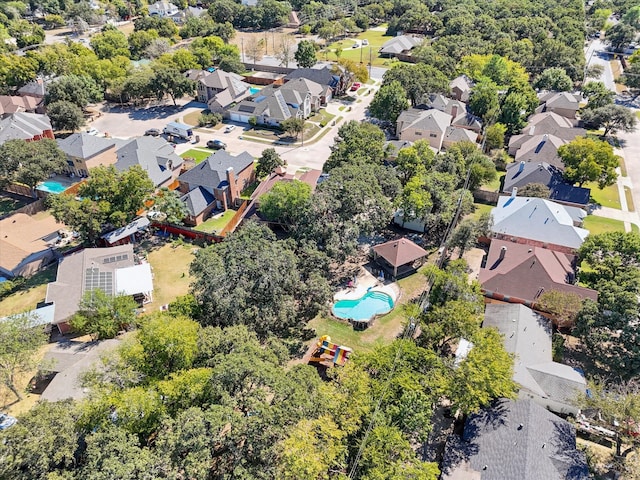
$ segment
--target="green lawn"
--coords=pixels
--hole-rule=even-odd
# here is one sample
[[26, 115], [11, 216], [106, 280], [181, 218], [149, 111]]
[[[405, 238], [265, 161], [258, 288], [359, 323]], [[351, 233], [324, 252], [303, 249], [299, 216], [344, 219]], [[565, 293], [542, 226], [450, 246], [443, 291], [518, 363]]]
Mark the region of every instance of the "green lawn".
[[25, 283], [21, 289], [6, 297], [0, 301], [0, 315], [11, 315], [25, 312], [36, 308], [38, 303], [45, 300], [46, 292], [48, 283], [55, 281], [57, 272], [57, 263], [56, 263], [27, 279]]
[[470, 216], [473, 220], [478, 220], [483, 213], [490, 213], [491, 211], [494, 207], [494, 205], [489, 205], [481, 203], [474, 203], [475, 210]]
[[17, 200], [7, 196], [0, 195], [0, 216], [10, 213], [17, 209], [22, 207], [28, 203], [27, 201]]
[[326, 109], [321, 109], [320, 111], [316, 112], [313, 116], [308, 119], [311, 122], [322, 123], [326, 125], [327, 124], [332, 120], [334, 119], [335, 115], [331, 114], [326, 111]]
[[194, 228], [196, 230], [208, 233], [219, 233], [229, 222], [236, 212], [235, 210], [229, 209], [224, 212], [215, 218], [211, 218]]
[[184, 245], [179, 245], [174, 242], [168, 242], [160, 248], [150, 251], [147, 256], [148, 261], [153, 269], [153, 279], [154, 285], [153, 298], [153, 302], [145, 306], [147, 312], [153, 312], [158, 310], [160, 306], [172, 302], [179, 296], [187, 294], [189, 291], [190, 284], [193, 279], [189, 273], [189, 267], [194, 257], [194, 246], [188, 243]]
[[356, 353], [369, 352], [388, 344], [401, 332], [406, 320], [402, 306], [418, 296], [426, 286], [426, 277], [419, 272], [398, 281], [402, 294], [395, 308], [388, 314], [376, 319], [372, 326], [362, 331], [357, 331], [349, 324], [321, 314], [309, 323], [309, 327], [313, 328], [318, 336], [329, 335], [333, 342], [352, 348]]
[[606, 207], [621, 209], [620, 199], [618, 192], [618, 188], [616, 184], [604, 188], [601, 191], [596, 183], [588, 183], [583, 186], [591, 189], [591, 197], [590, 201], [594, 202]]
[[260, 183], [260, 181], [255, 181], [244, 189], [241, 193], [240, 197], [243, 199], [249, 200], [251, 196]]
[[499, 191], [501, 186], [501, 183], [506, 174], [498, 172], [498, 174], [494, 180], [479, 187], [483, 190], [494, 192]]
[[584, 227], [593, 235], [610, 232], [625, 232], [624, 222], [618, 220], [592, 215], [588, 215], [584, 221]]
[[628, 211], [635, 211], [635, 208], [633, 200], [632, 192], [630, 188], [625, 186], [624, 189], [627, 202]]
[[[383, 58], [379, 57], [378, 52], [381, 46], [387, 41], [394, 37], [386, 36], [384, 31], [368, 30], [358, 35], [354, 39], [350, 38], [334, 42], [328, 46], [327, 59], [334, 60], [336, 57], [333, 51], [340, 48], [342, 51], [340, 58], [347, 59], [368, 64], [371, 55], [372, 66], [390, 66], [394, 61], [393, 59]], [[361, 40], [367, 39], [370, 45], [365, 45], [360, 48], [351, 48], [355, 42], [355, 39]], [[324, 60], [325, 54], [321, 54]]]
[[214, 152], [210, 151], [191, 149], [181, 155], [182, 158], [193, 158], [196, 164], [200, 163], [210, 156]]

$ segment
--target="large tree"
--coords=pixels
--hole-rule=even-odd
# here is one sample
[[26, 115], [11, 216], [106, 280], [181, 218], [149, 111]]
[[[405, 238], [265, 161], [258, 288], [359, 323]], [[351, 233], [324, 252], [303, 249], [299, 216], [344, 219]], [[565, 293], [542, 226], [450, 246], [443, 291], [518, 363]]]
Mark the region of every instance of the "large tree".
[[90, 334], [95, 340], [114, 338], [120, 331], [130, 327], [134, 327], [136, 323], [136, 314], [137, 304], [131, 296], [116, 294], [115, 296], [98, 289], [85, 292], [79, 306], [77, 313], [71, 318], [69, 323], [74, 330], [83, 334]]
[[18, 376], [30, 371], [37, 365], [37, 354], [39, 349], [47, 343], [48, 337], [45, 333], [43, 326], [37, 324], [35, 319], [26, 314], [11, 316], [0, 321], [0, 382], [14, 394], [18, 400], [22, 400], [22, 395], [17, 385]]
[[582, 93], [588, 100], [587, 109], [592, 110], [612, 104], [615, 93], [607, 88], [603, 82], [597, 81], [589, 81], [582, 88]]
[[568, 76], [563, 68], [557, 67], [552, 67], [543, 71], [536, 79], [534, 83], [534, 87], [541, 90], [558, 91], [570, 91], [573, 87], [573, 82], [569, 76]]
[[287, 133], [297, 139], [302, 132], [302, 135], [304, 131], [305, 119], [298, 117], [291, 117], [284, 120], [280, 123], [280, 127]]
[[195, 83], [180, 73], [177, 69], [164, 67], [165, 68], [157, 68], [154, 73], [151, 80], [150, 89], [160, 101], [165, 95], [169, 95], [175, 107], [177, 105], [175, 100], [187, 95], [192, 95], [195, 91]]
[[327, 300], [326, 293], [317, 287], [322, 279], [312, 275], [309, 279], [300, 274], [300, 263], [294, 252], [287, 247], [285, 242], [279, 242], [268, 228], [250, 223], [229, 236], [226, 241], [199, 251], [189, 270], [195, 279], [192, 289], [202, 309], [201, 323], [219, 325], [246, 324], [262, 337], [272, 334], [286, 337], [296, 333], [311, 318], [317, 313], [318, 306]]
[[379, 127], [367, 122], [350, 121], [339, 128], [338, 133], [338, 137], [331, 148], [332, 152], [324, 167], [324, 171], [329, 171], [334, 168], [347, 163], [381, 163], [384, 157], [384, 144], [386, 139], [384, 133]]
[[256, 169], [256, 174], [258, 178], [263, 178], [269, 175], [277, 168], [286, 165], [286, 163], [278, 154], [274, 148], [268, 148], [263, 150], [261, 155], [257, 162]]
[[311, 197], [311, 187], [307, 184], [298, 180], [294, 180], [290, 182], [277, 182], [270, 191], [260, 197], [259, 204], [259, 212], [265, 216], [268, 220], [282, 224], [286, 228], [290, 228], [299, 224], [300, 220], [308, 211], [310, 207]]
[[163, 187], [158, 191], [156, 195], [152, 197], [154, 204], [151, 209], [152, 212], [159, 212], [166, 222], [175, 225], [181, 225], [188, 214], [188, 211], [185, 203], [179, 199], [181, 195], [177, 192], [166, 187]]
[[103, 59], [112, 58], [116, 56], [124, 56], [129, 57], [130, 53], [126, 35], [115, 28], [111, 28], [106, 30], [91, 37], [91, 46], [98, 58]]
[[401, 84], [397, 80], [385, 85], [383, 85], [376, 93], [369, 107], [369, 112], [372, 116], [384, 121], [395, 123], [398, 117], [404, 110], [408, 108], [409, 104], [406, 93]]
[[628, 132], [634, 131], [637, 123], [637, 118], [632, 110], [620, 105], [609, 104], [595, 109], [586, 109], [582, 114], [582, 118], [585, 124], [591, 128], [600, 129], [604, 129], [603, 137], [605, 137], [610, 133], [614, 134], [619, 131]]
[[103, 98], [103, 91], [91, 77], [83, 75], [66, 75], [56, 79], [48, 85], [45, 100], [47, 104], [63, 101], [72, 103], [81, 108], [86, 107], [88, 103], [100, 102]]
[[51, 121], [54, 128], [58, 130], [70, 130], [73, 132], [77, 130], [86, 123], [85, 121], [83, 113], [80, 107], [73, 103], [66, 101], [57, 101], [47, 105], [47, 114]]
[[316, 53], [316, 46], [314, 42], [310, 40], [303, 40], [298, 43], [297, 49], [294, 55], [295, 60], [300, 68], [311, 68], [317, 62]]
[[449, 82], [446, 76], [439, 70], [431, 66], [419, 63], [413, 64], [400, 63], [395, 65], [390, 69], [385, 72], [383, 79], [383, 86], [396, 81], [403, 87], [409, 100], [413, 106], [423, 103], [428, 95], [434, 93], [449, 93]]
[[67, 166], [66, 157], [55, 141], [51, 139], [46, 138], [41, 140], [29, 142], [22, 140], [8, 140], [0, 146], [0, 156], [3, 160], [0, 165], [0, 182], [17, 182], [25, 184], [33, 189], [40, 182], [48, 178], [52, 173], [64, 171]]
[[610, 144], [606, 142], [585, 137], [578, 137], [572, 141], [558, 148], [558, 154], [562, 160], [566, 168], [564, 174], [565, 178], [572, 183], [578, 183], [580, 187], [586, 182], [596, 182], [601, 189], [616, 182], [617, 178], [616, 168], [619, 164], [619, 157], [613, 153], [613, 148]]
[[79, 187], [78, 196], [64, 194], [47, 197], [52, 215], [59, 221], [67, 225], [79, 233], [84, 241], [91, 244], [97, 242], [101, 232], [107, 228], [124, 226], [132, 220], [140, 209], [144, 207], [144, 202], [154, 189], [153, 183], [149, 178], [146, 172], [139, 166], [134, 166], [123, 172], [119, 172], [113, 166], [107, 167], [100, 166], [90, 170], [90, 178]]

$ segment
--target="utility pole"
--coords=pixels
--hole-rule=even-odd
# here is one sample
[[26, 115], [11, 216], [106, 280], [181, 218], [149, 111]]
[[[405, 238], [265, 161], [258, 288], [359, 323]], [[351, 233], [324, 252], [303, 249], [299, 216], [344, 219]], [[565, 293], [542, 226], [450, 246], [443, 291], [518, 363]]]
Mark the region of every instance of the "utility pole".
[[241, 38], [241, 44], [242, 56], [242, 60], [243, 64], [245, 62], [244, 45], [244, 38]]
[[369, 77], [371, 78], [372, 60], [372, 48], [370, 45], [369, 66]]

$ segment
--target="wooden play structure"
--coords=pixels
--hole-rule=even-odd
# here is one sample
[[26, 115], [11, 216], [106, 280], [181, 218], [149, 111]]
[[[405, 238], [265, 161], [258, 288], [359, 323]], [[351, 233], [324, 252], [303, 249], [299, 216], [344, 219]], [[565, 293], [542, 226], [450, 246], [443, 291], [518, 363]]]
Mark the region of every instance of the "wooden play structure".
[[320, 363], [328, 366], [335, 365], [343, 366], [349, 358], [352, 352], [352, 349], [348, 347], [338, 345], [331, 342], [331, 338], [327, 335], [320, 337], [316, 345], [316, 349], [312, 354], [309, 360], [310, 363]]

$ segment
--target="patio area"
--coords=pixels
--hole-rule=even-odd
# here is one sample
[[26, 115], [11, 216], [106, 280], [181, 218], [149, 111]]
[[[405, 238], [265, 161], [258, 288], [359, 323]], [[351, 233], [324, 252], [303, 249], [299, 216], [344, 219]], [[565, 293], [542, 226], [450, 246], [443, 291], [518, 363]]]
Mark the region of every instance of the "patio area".
[[395, 304], [400, 296], [400, 289], [398, 285], [395, 281], [381, 280], [381, 278], [373, 274], [371, 263], [361, 267], [354, 281], [351, 281], [351, 286], [340, 290], [334, 294], [334, 301], [345, 300], [355, 300], [361, 298], [369, 291], [378, 291], [388, 294], [393, 300]]

